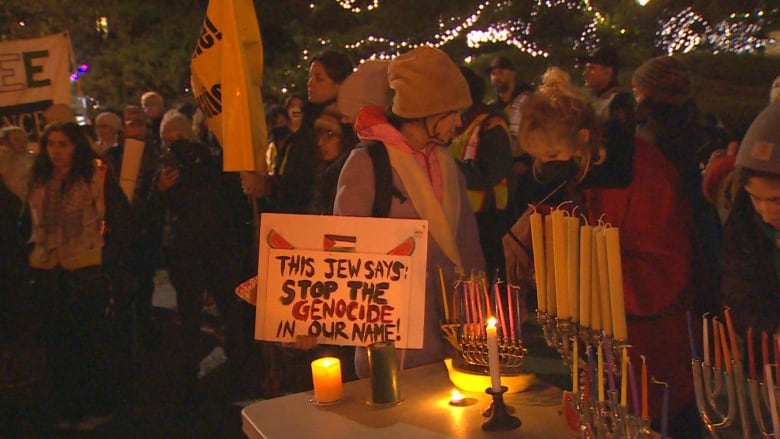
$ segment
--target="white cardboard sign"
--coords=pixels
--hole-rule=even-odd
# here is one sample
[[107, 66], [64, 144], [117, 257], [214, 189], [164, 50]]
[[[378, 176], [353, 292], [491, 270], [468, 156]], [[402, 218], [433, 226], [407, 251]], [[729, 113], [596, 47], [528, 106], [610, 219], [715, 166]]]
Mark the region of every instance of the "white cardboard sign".
[[422, 348], [425, 301], [425, 281], [428, 233], [428, 223], [424, 220], [277, 214], [263, 214], [261, 220], [255, 338], [268, 341], [293, 342], [296, 335], [314, 335], [320, 344], [329, 344], [362, 346], [378, 341], [394, 341], [398, 348]]

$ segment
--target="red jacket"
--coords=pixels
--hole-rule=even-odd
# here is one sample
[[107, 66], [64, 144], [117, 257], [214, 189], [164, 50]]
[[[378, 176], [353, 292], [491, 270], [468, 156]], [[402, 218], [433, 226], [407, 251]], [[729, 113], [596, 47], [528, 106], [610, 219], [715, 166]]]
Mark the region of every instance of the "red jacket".
[[[638, 375], [641, 362], [639, 355], [647, 355], [649, 375], [670, 384], [670, 408], [671, 414], [694, 400], [690, 365], [691, 359], [685, 313], [694, 289], [692, 273], [692, 216], [690, 207], [679, 187], [678, 176], [670, 161], [655, 147], [637, 138], [633, 154], [630, 183], [621, 187], [598, 185], [583, 189], [584, 202], [593, 225], [603, 213], [603, 220], [619, 228], [622, 260], [625, 301], [628, 318], [628, 341], [632, 345], [631, 360]], [[651, 384], [650, 413], [652, 417], [660, 417], [662, 388]], [[600, 172], [597, 166], [592, 172]]]

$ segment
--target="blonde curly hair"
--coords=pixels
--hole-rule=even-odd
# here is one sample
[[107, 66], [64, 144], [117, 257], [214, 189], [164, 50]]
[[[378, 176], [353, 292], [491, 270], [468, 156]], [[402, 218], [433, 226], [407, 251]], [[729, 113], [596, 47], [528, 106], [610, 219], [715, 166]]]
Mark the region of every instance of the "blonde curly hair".
[[[605, 153], [600, 124], [593, 108], [591, 98], [587, 91], [573, 84], [568, 73], [557, 67], [550, 67], [542, 77], [542, 83], [524, 107], [519, 136], [521, 148], [534, 158], [533, 172], [539, 176], [542, 163], [555, 157], [565, 149], [571, 155], [579, 170], [578, 179], [582, 180], [592, 165], [601, 163], [605, 158]], [[587, 130], [587, 135], [583, 136], [583, 130]]]

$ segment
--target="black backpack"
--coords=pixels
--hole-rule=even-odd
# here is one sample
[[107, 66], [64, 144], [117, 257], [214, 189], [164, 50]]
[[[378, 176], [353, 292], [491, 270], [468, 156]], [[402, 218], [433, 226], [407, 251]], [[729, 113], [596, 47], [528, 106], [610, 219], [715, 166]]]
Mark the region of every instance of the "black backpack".
[[398, 198], [402, 203], [406, 201], [406, 198], [400, 190], [392, 184], [392, 169], [390, 165], [389, 157], [385, 145], [381, 142], [372, 140], [358, 144], [357, 148], [365, 148], [372, 160], [375, 180], [375, 193], [372, 214], [373, 217], [387, 217], [389, 213], [393, 197]]

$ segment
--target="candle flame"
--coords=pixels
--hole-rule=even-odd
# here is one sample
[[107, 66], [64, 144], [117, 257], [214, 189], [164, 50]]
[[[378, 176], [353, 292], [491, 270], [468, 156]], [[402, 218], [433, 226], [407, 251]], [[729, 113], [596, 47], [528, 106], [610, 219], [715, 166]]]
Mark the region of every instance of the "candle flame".
[[497, 325], [497, 321], [495, 317], [489, 317], [487, 321], [487, 325], [490, 327], [494, 327]]
[[453, 402], [460, 402], [464, 400], [465, 399], [464, 395], [460, 393], [457, 389], [453, 389], [451, 392], [451, 396], [450, 401]]

